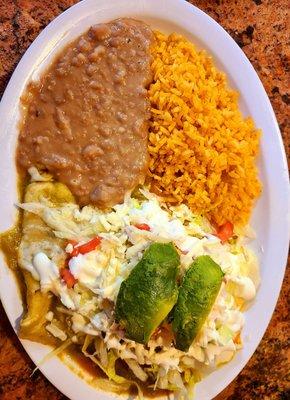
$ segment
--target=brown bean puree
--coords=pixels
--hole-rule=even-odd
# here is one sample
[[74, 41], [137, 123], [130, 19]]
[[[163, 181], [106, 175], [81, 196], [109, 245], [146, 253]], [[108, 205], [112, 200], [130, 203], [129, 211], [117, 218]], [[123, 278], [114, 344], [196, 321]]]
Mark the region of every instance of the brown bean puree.
[[149, 27], [142, 22], [131, 19], [119, 19], [106, 24], [94, 25], [89, 31], [67, 46], [57, 57], [37, 83], [30, 84], [23, 98], [24, 107], [27, 110], [18, 140], [17, 158], [18, 166], [27, 169], [32, 166], [48, 170], [60, 181], [66, 184], [82, 205], [92, 203], [102, 208], [116, 204], [123, 201], [125, 193], [144, 181], [148, 162], [147, 146], [148, 128], [147, 124], [150, 114], [146, 88], [151, 81], [150, 64], [150, 46], [154, 36]]

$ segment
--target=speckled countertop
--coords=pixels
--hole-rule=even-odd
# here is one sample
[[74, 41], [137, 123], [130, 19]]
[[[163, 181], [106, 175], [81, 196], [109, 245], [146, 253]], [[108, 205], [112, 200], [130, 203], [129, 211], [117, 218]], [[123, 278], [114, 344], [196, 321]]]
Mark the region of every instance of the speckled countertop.
[[[289, 51], [289, 0], [208, 0], [199, 0], [191, 2], [205, 11], [224, 27], [235, 40], [249, 58], [261, 79], [273, 105], [283, 137], [288, 159], [290, 155], [289, 143], [290, 139], [289, 118]], [[215, 400], [223, 400], [290, 399], [290, 383], [289, 379], [290, 363], [289, 337], [290, 327], [289, 305], [290, 269], [288, 266], [277, 307], [264, 337], [257, 350], [242, 372]], [[77, 1], [70, 0], [0, 0], [0, 94], [2, 94], [11, 74], [23, 53], [38, 34], [52, 19]], [[30, 376], [34, 366], [22, 348], [8, 321], [0, 303], [0, 400], [13, 400], [36, 399], [65, 400], [66, 398], [46, 380], [40, 372]]]

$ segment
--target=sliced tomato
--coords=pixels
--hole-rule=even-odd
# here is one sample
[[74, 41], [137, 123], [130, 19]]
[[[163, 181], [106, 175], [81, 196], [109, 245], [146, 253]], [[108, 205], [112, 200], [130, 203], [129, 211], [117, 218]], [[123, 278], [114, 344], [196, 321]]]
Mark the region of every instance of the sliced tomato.
[[70, 254], [70, 257], [74, 257], [78, 255], [79, 254], [85, 254], [90, 252], [94, 250], [100, 244], [101, 240], [102, 239], [98, 236], [88, 242], [81, 245], [75, 245], [73, 246], [73, 250]]
[[141, 223], [143, 224], [135, 224], [134, 226], [139, 229], [142, 230], [150, 231], [151, 229], [149, 225], [145, 223]]
[[60, 275], [62, 279], [63, 279], [66, 284], [68, 288], [72, 288], [77, 282], [77, 280], [72, 274], [69, 269], [65, 268], [62, 268], [60, 271]]
[[230, 239], [232, 237], [233, 233], [234, 226], [233, 225], [231, 222], [227, 222], [225, 223], [219, 227], [218, 228], [216, 232], [216, 236], [220, 239], [222, 243], [224, 243]]

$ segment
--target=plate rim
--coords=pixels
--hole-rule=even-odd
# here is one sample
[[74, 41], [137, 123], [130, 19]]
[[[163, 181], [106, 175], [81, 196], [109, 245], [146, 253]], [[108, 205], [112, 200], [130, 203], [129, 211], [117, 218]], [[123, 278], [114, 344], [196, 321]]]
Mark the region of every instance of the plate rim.
[[[182, 0], [160, 0], [160, 3], [166, 3], [168, 7], [185, 7], [187, 12], [191, 12], [198, 16], [201, 20], [212, 26], [213, 31], [225, 37], [228, 46], [233, 47], [234, 51], [248, 69], [259, 90], [259, 93], [264, 102], [264, 105], [269, 115], [279, 150], [280, 161], [283, 168], [284, 181], [287, 184], [289, 180], [286, 156], [281, 135], [271, 103], [259, 78], [252, 65], [243, 52], [238, 46], [227, 32], [214, 20], [204, 12], [195, 6]], [[86, 9], [89, 5], [93, 5], [94, 0], [85, 0], [71, 7], [55, 18], [37, 37], [24, 54], [17, 66], [11, 77], [3, 95], [0, 105], [0, 115], [2, 115], [5, 109], [12, 102], [9, 98], [10, 93], [18, 82], [23, 80], [20, 72], [25, 63], [30, 63], [30, 59], [35, 51], [39, 53], [44, 52], [45, 42], [49, 37], [51, 33], [59, 39], [59, 36], [53, 32], [55, 28], [65, 22], [66, 24], [71, 15], [77, 10], [81, 8]], [[280, 281], [280, 288], [272, 299], [271, 310], [267, 314], [267, 323], [265, 328], [256, 341], [256, 345], [252, 346], [251, 353], [244, 362], [240, 363], [240, 366], [228, 384], [229, 384], [242, 369], [248, 361], [259, 344], [262, 337], [269, 323], [278, 299], [286, 266], [287, 255], [287, 238], [289, 238], [289, 220], [288, 223], [288, 230], [286, 225], [284, 241], [286, 245], [281, 246], [285, 254], [281, 256], [281, 262], [285, 267], [281, 267], [279, 271], [280, 273], [276, 279]], [[74, 396], [74, 390], [67, 390], [56, 381], [45, 365], [39, 368], [47, 378], [63, 393], [72, 399], [77, 399]], [[139, 1], [114, 0], [109, 3], [112, 8], [114, 3], [120, 5], [120, 3], [137, 3], [145, 11], [156, 5], [156, 0]], [[4, 294], [0, 290], [0, 296], [5, 312], [15, 332], [14, 321], [11, 321]], [[20, 340], [25, 350], [32, 360], [36, 362], [30, 351], [31, 342]], [[98, 394], [109, 399], [113, 396], [112, 394], [106, 395], [101, 391], [94, 389], [96, 398], [99, 398]], [[284, 196], [289, 205], [290, 194], [288, 185]], [[226, 386], [222, 385], [217, 385], [216, 395]], [[106, 0], [101, 0], [98, 5], [106, 3]], [[73, 379], [79, 378], [74, 374]]]

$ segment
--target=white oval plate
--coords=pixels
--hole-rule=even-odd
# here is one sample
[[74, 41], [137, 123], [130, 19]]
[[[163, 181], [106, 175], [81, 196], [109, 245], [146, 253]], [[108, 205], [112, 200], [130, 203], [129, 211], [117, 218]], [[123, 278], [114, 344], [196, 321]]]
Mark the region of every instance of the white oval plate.
[[[13, 204], [17, 201], [14, 155], [19, 117], [19, 99], [28, 81], [38, 75], [61, 47], [87, 29], [93, 24], [118, 18], [129, 16], [146, 21], [153, 27], [169, 33], [175, 31], [185, 35], [200, 47], [205, 48], [214, 57], [216, 65], [227, 74], [230, 85], [241, 93], [240, 104], [243, 114], [252, 116], [257, 126], [262, 129], [261, 154], [258, 165], [264, 188], [263, 193], [253, 213], [252, 224], [257, 233], [257, 238], [253, 246], [261, 262], [261, 285], [254, 304], [246, 313], [246, 323], [243, 333], [244, 347], [230, 363], [215, 371], [196, 386], [196, 400], [210, 400], [227, 386], [243, 368], [253, 353], [261, 339], [271, 318], [278, 297], [286, 263], [289, 232], [287, 218], [289, 199], [288, 174], [286, 159], [278, 126], [269, 100], [259, 79], [247, 58], [227, 33], [212, 19], [197, 8], [181, 0], [84, 0], [62, 14], [46, 27], [26, 52], [17, 67], [8, 85], [0, 105], [0, 119], [1, 123], [0, 144], [0, 232], [12, 226], [16, 215]], [[116, 397], [110, 394], [97, 391], [71, 372], [62, 362], [55, 358], [44, 364], [40, 369], [49, 380], [62, 392], [72, 400], [109, 400]], [[1, 299], [9, 319], [15, 331], [23, 309], [14, 278], [2, 258], [0, 262], [0, 289]], [[48, 352], [48, 348], [39, 344], [21, 340], [23, 346], [32, 359], [36, 363]]]

